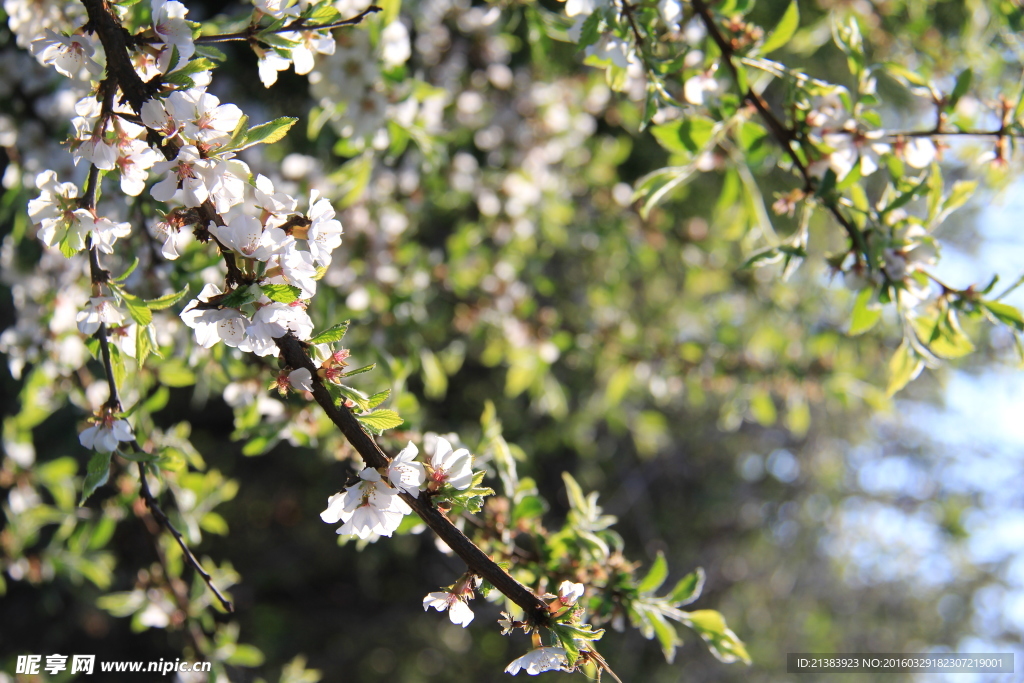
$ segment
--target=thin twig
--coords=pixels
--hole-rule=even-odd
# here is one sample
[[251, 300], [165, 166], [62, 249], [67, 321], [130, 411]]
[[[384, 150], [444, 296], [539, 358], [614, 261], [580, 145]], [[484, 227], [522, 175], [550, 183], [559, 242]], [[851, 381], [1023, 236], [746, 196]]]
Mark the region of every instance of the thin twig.
[[140, 494], [152, 514], [163, 527], [168, 530], [179, 546], [188, 562], [207, 585], [217, 598], [226, 611], [230, 612], [234, 611], [232, 603], [215, 587], [211, 575], [205, 571], [186, 543], [182, 535], [176, 528], [162, 509], [150, 489], [146, 478], [144, 462], [137, 463], [141, 485], [140, 486]]
[[[353, 17], [328, 24], [316, 25], [305, 25], [305, 19], [300, 18], [281, 28], [269, 31], [269, 33], [277, 34], [300, 31], [320, 31], [359, 24], [370, 14], [382, 11], [380, 7], [372, 5]], [[249, 41], [256, 39], [256, 34], [260, 32], [258, 25], [249, 25], [246, 30], [233, 33], [198, 37], [194, 42], [198, 44], [212, 44], [217, 43]]]
[[[809, 194], [813, 194], [816, 182], [808, 167], [791, 145], [795, 139], [794, 132], [775, 116], [761, 96], [750, 87], [743, 95], [744, 99], [752, 104], [765, 122], [769, 131], [789, 157], [803, 179], [805, 184], [805, 191]], [[735, 52], [731, 44], [725, 39], [711, 14], [711, 10], [705, 0], [692, 0], [693, 9], [699, 15], [707, 30], [709, 35], [719, 48], [737, 86], [741, 83], [739, 70], [734, 61]], [[835, 202], [823, 197], [823, 203], [848, 234], [855, 249], [855, 257], [858, 263], [867, 253], [867, 247], [862, 232], [840, 210]]]

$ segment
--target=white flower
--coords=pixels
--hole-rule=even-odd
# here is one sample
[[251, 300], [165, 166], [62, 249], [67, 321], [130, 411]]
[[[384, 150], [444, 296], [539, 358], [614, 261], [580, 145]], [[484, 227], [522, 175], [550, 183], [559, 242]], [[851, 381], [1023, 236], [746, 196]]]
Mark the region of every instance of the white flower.
[[423, 600], [424, 612], [433, 606], [438, 612], [448, 610], [450, 620], [454, 624], [460, 625], [464, 628], [472, 622], [474, 615], [465, 598], [467, 597], [448, 592], [430, 592]]
[[930, 165], [937, 155], [937, 150], [932, 140], [926, 137], [915, 137], [905, 143], [902, 150], [907, 164], [914, 168], [921, 169]]
[[453, 452], [450, 442], [442, 437], [438, 437], [434, 453], [430, 462], [432, 469], [431, 480], [439, 485], [446, 483], [459, 490], [467, 489], [472, 483], [473, 476], [472, 467], [472, 457], [467, 449], [461, 448]]
[[[161, 73], [166, 73], [170, 69], [187, 62], [195, 52], [191, 28], [184, 18], [188, 11], [182, 3], [175, 0], [153, 0], [151, 4], [154, 31], [165, 47], [160, 53], [158, 59], [158, 67]], [[179, 60], [177, 65], [171, 65], [170, 60], [174, 47], [178, 49]]]
[[276, 19], [281, 19], [287, 17], [297, 16], [301, 8], [297, 5], [293, 5], [288, 7], [290, 0], [253, 0], [253, 4], [257, 10], [264, 13], [272, 16]]
[[52, 64], [57, 71], [69, 78], [76, 79], [84, 75], [100, 76], [103, 68], [92, 58], [95, 53], [94, 40], [91, 36], [85, 35], [64, 36], [47, 29], [44, 37], [32, 41], [29, 51], [43, 64]]
[[506, 667], [505, 672], [515, 676], [524, 668], [529, 675], [536, 675], [545, 671], [571, 671], [564, 647], [543, 647], [532, 650], [525, 655], [513, 661]]
[[117, 238], [127, 237], [131, 232], [131, 223], [123, 222], [116, 223], [104, 217], [95, 217], [90, 214], [82, 219], [84, 229], [91, 232], [93, 244], [101, 251], [108, 254], [113, 254], [113, 244]]
[[367, 467], [359, 474], [361, 482], [329, 498], [327, 509], [321, 513], [322, 520], [328, 523], [345, 522], [338, 530], [338, 534], [353, 534], [365, 539], [373, 535], [390, 536], [399, 526], [403, 517], [411, 512], [411, 508], [398, 496], [399, 492], [382, 481], [381, 474], [372, 468]]
[[382, 55], [382, 60], [386, 66], [391, 67], [399, 66], [405, 63], [411, 55], [411, 49], [408, 30], [399, 19], [389, 24], [381, 33]]
[[198, 207], [209, 198], [210, 193], [202, 173], [210, 168], [210, 161], [200, 158], [198, 150], [194, 145], [187, 145], [180, 148], [177, 157], [174, 161], [161, 162], [154, 166], [154, 171], [159, 174], [167, 173], [166, 177], [151, 188], [151, 194], [155, 200], [167, 202], [173, 198], [180, 182], [183, 198], [183, 204], [187, 207]]
[[88, 211], [78, 208], [78, 187], [72, 183], [59, 183], [55, 172], [50, 169], [39, 174], [36, 178], [36, 184], [41, 190], [39, 197], [28, 202], [28, 213], [31, 220], [40, 225], [38, 236], [47, 246], [56, 246], [66, 239], [69, 246], [75, 251], [84, 248], [85, 238], [89, 228], [82, 221], [92, 221], [92, 216]]
[[247, 340], [255, 354], [262, 356], [270, 355], [276, 352], [276, 345], [273, 340], [291, 332], [301, 340], [309, 339], [312, 333], [313, 323], [301, 305], [297, 306], [276, 302], [272, 302], [261, 307], [253, 317], [252, 324], [246, 328]]
[[79, 436], [81, 446], [101, 452], [110, 452], [118, 448], [119, 442], [128, 442], [134, 439], [129, 423], [122, 419], [114, 419], [112, 415], [106, 415], [103, 420], [84, 430]]
[[120, 146], [119, 155], [115, 163], [121, 174], [120, 186], [122, 192], [130, 196], [138, 196], [143, 191], [148, 175], [148, 170], [163, 159], [162, 155], [141, 141], [133, 140]]
[[658, 9], [663, 21], [671, 28], [678, 28], [678, 24], [683, 14], [680, 0], [661, 0], [658, 4]]
[[311, 191], [309, 217], [311, 222], [307, 235], [309, 249], [315, 261], [326, 267], [330, 265], [332, 258], [330, 253], [342, 243], [341, 235], [343, 231], [342, 224], [335, 217], [335, 212], [330, 202], [325, 198], [320, 198], [318, 191]]
[[[317, 284], [317, 270], [313, 262], [313, 258], [310, 252], [298, 250], [292, 242], [288, 248], [283, 249], [277, 256], [277, 263], [279, 264], [281, 273], [280, 278], [286, 284], [298, 287], [301, 291], [301, 298], [308, 299], [315, 295]], [[276, 282], [279, 278], [271, 278], [270, 282]]]
[[558, 593], [560, 602], [564, 605], [570, 605], [575, 604], [584, 592], [584, 585], [580, 583], [576, 583], [566, 580], [560, 584]]
[[229, 346], [250, 350], [249, 346], [245, 342], [245, 332], [250, 320], [240, 311], [233, 308], [200, 308], [200, 303], [206, 303], [212, 298], [222, 293], [217, 285], [211, 283], [204, 286], [197, 299], [191, 300], [180, 316], [184, 323], [195, 331], [197, 341], [203, 348], [209, 348], [222, 339]]
[[701, 73], [686, 80], [684, 84], [684, 98], [690, 103], [696, 105], [703, 105], [709, 95], [716, 96], [722, 93], [724, 89], [722, 85], [714, 78], [713, 73]]
[[240, 108], [233, 104], [220, 104], [220, 100], [215, 96], [197, 88], [186, 92], [193, 104], [190, 120], [184, 124], [184, 133], [186, 137], [209, 148], [221, 146], [227, 143], [243, 114]]
[[210, 225], [211, 232], [228, 247], [246, 257], [257, 260], [266, 261], [285, 247], [286, 240], [290, 240], [280, 228], [265, 229], [257, 218], [242, 214], [237, 214], [227, 219], [227, 225], [219, 226]]
[[272, 181], [264, 175], [258, 174], [256, 180], [254, 192], [257, 207], [274, 216], [285, 216], [295, 211], [298, 202], [285, 192], [277, 192]]
[[260, 80], [267, 89], [276, 83], [278, 77], [277, 72], [287, 70], [292, 63], [289, 59], [278, 54], [273, 48], [265, 50], [259, 49], [256, 50], [259, 56], [258, 63], [258, 71]]
[[80, 332], [87, 335], [93, 335], [102, 323], [111, 326], [119, 326], [124, 320], [124, 316], [118, 308], [114, 299], [110, 297], [91, 297], [89, 306], [84, 310], [78, 313], [76, 319]]
[[241, 204], [245, 199], [244, 194], [250, 175], [250, 168], [243, 162], [236, 159], [217, 159], [211, 160], [212, 164], [203, 170], [209, 191], [210, 198], [219, 213], [226, 213], [231, 207]]
[[387, 476], [392, 485], [398, 489], [414, 495], [418, 493], [419, 488], [425, 480], [425, 470], [423, 464], [414, 461], [418, 454], [418, 448], [410, 441], [406, 447], [392, 460], [388, 468]]
[[292, 49], [290, 55], [293, 62], [296, 74], [303, 75], [310, 73], [315, 65], [314, 52], [319, 54], [330, 55], [334, 54], [336, 46], [334, 39], [329, 32], [313, 31], [283, 33], [282, 36], [301, 43]]

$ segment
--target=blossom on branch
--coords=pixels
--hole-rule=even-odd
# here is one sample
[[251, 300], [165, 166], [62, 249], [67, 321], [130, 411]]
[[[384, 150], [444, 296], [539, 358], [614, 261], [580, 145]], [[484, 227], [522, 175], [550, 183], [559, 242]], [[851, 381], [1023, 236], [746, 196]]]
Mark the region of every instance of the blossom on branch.
[[389, 465], [387, 474], [389, 480], [393, 486], [400, 490], [413, 495], [417, 494], [425, 479], [425, 470], [423, 464], [414, 461], [418, 454], [418, 448], [410, 441], [406, 447], [402, 449]]
[[374, 534], [390, 537], [400, 524], [403, 517], [413, 511], [399, 496], [399, 491], [389, 486], [375, 469], [367, 467], [359, 475], [361, 482], [329, 498], [327, 509], [321, 513], [322, 520], [328, 523], [345, 522], [338, 530], [337, 534], [353, 534], [364, 540]]
[[431, 469], [430, 480], [436, 488], [448, 483], [457, 490], [464, 490], [470, 487], [473, 479], [472, 464], [472, 457], [467, 449], [463, 448], [454, 451], [449, 441], [442, 437], [438, 437], [430, 464]]
[[568, 663], [565, 649], [561, 647], [541, 647], [533, 650], [512, 662], [506, 667], [505, 672], [516, 676], [521, 670], [525, 670], [529, 675], [535, 675], [547, 671], [572, 671]]
[[432, 592], [423, 598], [423, 607], [425, 612], [432, 606], [438, 611], [447, 611], [451, 622], [464, 628], [470, 624], [475, 616], [468, 604], [466, 595], [445, 591], [443, 592]]
[[130, 424], [125, 419], [115, 419], [113, 415], [109, 413], [79, 434], [79, 439], [82, 446], [101, 452], [110, 452], [116, 450], [121, 442], [131, 442], [134, 438]]

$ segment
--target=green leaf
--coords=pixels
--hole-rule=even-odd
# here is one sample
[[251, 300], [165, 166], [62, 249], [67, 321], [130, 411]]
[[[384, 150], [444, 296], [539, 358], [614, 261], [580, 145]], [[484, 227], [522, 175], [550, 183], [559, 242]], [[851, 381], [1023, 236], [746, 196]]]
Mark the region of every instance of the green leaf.
[[391, 391], [389, 388], [374, 394], [367, 399], [367, 406], [366, 410], [371, 410], [382, 403], [390, 396]]
[[871, 307], [870, 305], [874, 290], [870, 288], [866, 288], [861, 290], [856, 299], [852, 313], [849, 334], [855, 336], [862, 334], [872, 329], [881, 317], [882, 312], [880, 307]]
[[696, 630], [705, 641], [713, 655], [724, 663], [730, 663], [741, 660], [750, 665], [751, 660], [742, 642], [727, 626], [723, 616], [719, 612], [712, 610], [700, 610], [686, 614], [683, 623]]
[[688, 158], [692, 155], [691, 150], [683, 143], [680, 132], [683, 122], [682, 120], [678, 120], [650, 127], [650, 132], [663, 147], [671, 153], [684, 155]]
[[371, 371], [376, 368], [376, 363], [372, 363], [374, 364], [367, 365], [354, 370], [348, 371], [344, 374], [344, 377], [349, 377]]
[[179, 301], [187, 295], [189, 288], [187, 284], [180, 291], [162, 296], [155, 299], [145, 300], [145, 305], [151, 310], [162, 310], [170, 307]]
[[890, 376], [886, 394], [891, 397], [919, 375], [924, 366], [923, 362], [912, 349], [905, 339], [888, 363]]
[[272, 144], [282, 139], [286, 135], [288, 131], [298, 120], [296, 117], [280, 117], [267, 123], [261, 124], [249, 129], [246, 133], [244, 143], [237, 149], [244, 149], [257, 144]]
[[257, 300], [262, 292], [259, 287], [250, 284], [249, 286], [239, 287], [233, 290], [220, 300], [221, 307], [228, 308], [238, 308]]
[[379, 434], [385, 430], [400, 426], [405, 421], [394, 411], [385, 409], [375, 411], [366, 415], [360, 415], [356, 418], [365, 426]]
[[126, 292], [120, 288], [116, 288], [115, 290], [127, 308], [131, 316], [139, 326], [148, 326], [152, 321], [152, 314], [145, 302], [141, 298]]
[[696, 600], [702, 592], [706, 576], [703, 568], [697, 568], [695, 571], [683, 577], [673, 588], [666, 598], [670, 603], [677, 607], [684, 606]]
[[661, 647], [666, 661], [671, 664], [673, 662], [676, 648], [683, 643], [675, 628], [665, 618], [660, 612], [651, 612], [650, 617], [649, 624]]
[[650, 569], [646, 575], [637, 586], [637, 590], [642, 594], [652, 593], [658, 589], [663, 583], [667, 577], [668, 571], [668, 567], [663, 553], [659, 551], [655, 560]]
[[288, 304], [298, 300], [301, 295], [301, 289], [295, 286], [284, 284], [269, 284], [260, 286], [260, 290], [269, 298], [273, 301], [281, 303]]
[[792, 0], [776, 27], [766, 39], [760, 50], [761, 54], [766, 55], [788, 44], [799, 27], [800, 18], [797, 0]]
[[978, 181], [956, 181], [953, 186], [950, 193], [943, 202], [942, 207], [941, 215], [946, 216], [953, 211], [962, 206], [972, 197], [978, 185]]
[[259, 667], [264, 661], [264, 656], [261, 651], [252, 645], [246, 644], [234, 645], [234, 651], [226, 657], [225, 662], [234, 666], [249, 667]]
[[150, 327], [137, 326], [136, 331], [136, 335], [135, 354], [136, 362], [139, 368], [143, 367], [148, 356], [153, 350], [153, 343], [150, 334]]
[[346, 320], [347, 321], [337, 324], [322, 331], [311, 338], [307, 343], [314, 344], [324, 344], [333, 343], [341, 340], [346, 334], [350, 321]]
[[122, 282], [130, 276], [134, 271], [139, 264], [139, 260], [138, 257], [135, 257], [131, 265], [129, 265], [125, 272], [121, 275], [111, 279], [115, 282]]
[[988, 300], [983, 300], [981, 303], [996, 319], [1020, 331], [1024, 331], [1024, 316], [1018, 308], [1001, 302]]
[[599, 11], [595, 11], [586, 18], [581, 29], [580, 38], [577, 44], [579, 50], [594, 44], [601, 38], [601, 25], [603, 17], [603, 13]]
[[108, 481], [110, 469], [111, 453], [96, 452], [90, 459], [87, 466], [86, 475], [83, 485], [83, 492], [80, 505], [84, 505], [87, 500], [97, 489]]
[[512, 513], [512, 522], [514, 524], [521, 520], [536, 519], [541, 518], [546, 510], [546, 505], [542, 499], [533, 495], [526, 495], [514, 507]]
[[973, 77], [972, 69], [968, 68], [962, 71], [957, 77], [953, 90], [948, 99], [947, 106], [949, 110], [953, 109], [961, 98], [969, 91]]
[[912, 321], [913, 326], [920, 340], [928, 346], [929, 350], [938, 356], [947, 359], [955, 359], [971, 353], [974, 349], [974, 345], [961, 329], [958, 322], [954, 311], [948, 310], [943, 317], [933, 316], [920, 316]]
[[709, 118], [701, 116], [691, 116], [681, 122], [679, 129], [679, 137], [684, 147], [693, 154], [696, 154], [704, 149], [712, 138], [716, 128], [716, 122]]

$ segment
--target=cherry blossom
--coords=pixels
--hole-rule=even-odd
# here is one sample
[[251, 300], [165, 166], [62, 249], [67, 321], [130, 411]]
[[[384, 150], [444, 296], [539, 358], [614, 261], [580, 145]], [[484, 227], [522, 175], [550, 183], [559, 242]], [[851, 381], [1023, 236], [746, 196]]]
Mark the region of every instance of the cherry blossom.
[[98, 330], [101, 324], [109, 326], [119, 326], [124, 320], [124, 314], [117, 308], [116, 301], [110, 297], [92, 297], [88, 307], [77, 315], [76, 319], [80, 332], [87, 335], [92, 335]]
[[102, 67], [92, 58], [95, 53], [94, 40], [91, 36], [85, 35], [64, 36], [47, 29], [44, 37], [32, 41], [30, 51], [43, 65], [51, 65], [60, 73], [68, 78], [77, 79], [90, 76], [99, 76], [102, 72]]
[[558, 593], [560, 602], [564, 605], [572, 605], [576, 603], [583, 594], [585, 589], [583, 583], [576, 583], [566, 580], [560, 584]]
[[165, 47], [160, 51], [157, 59], [158, 67], [161, 73], [165, 73], [176, 65], [170, 65], [173, 48], [177, 48], [180, 64], [187, 62], [195, 52], [192, 30], [185, 18], [188, 10], [182, 3], [175, 0], [151, 0], [154, 31]]
[[173, 199], [180, 183], [183, 197], [183, 204], [187, 207], [197, 207], [209, 198], [209, 191], [202, 173], [210, 169], [211, 161], [200, 158], [197, 148], [193, 145], [186, 145], [180, 149], [175, 160], [155, 164], [154, 171], [158, 173], [167, 173], [166, 177], [151, 188], [151, 195], [157, 200], [167, 202]]
[[120, 442], [131, 442], [134, 438], [130, 425], [125, 419], [115, 419], [112, 414], [107, 414], [100, 420], [80, 433], [79, 439], [82, 446], [101, 452], [110, 452], [118, 448]]
[[451, 622], [466, 628], [473, 620], [475, 615], [469, 606], [465, 595], [445, 591], [443, 592], [432, 592], [423, 598], [423, 607], [425, 612], [432, 606], [439, 612], [447, 610]]
[[407, 446], [398, 453], [389, 465], [387, 475], [391, 484], [399, 490], [416, 495], [426, 476], [424, 466], [415, 460], [419, 452], [417, 447], [410, 441]]
[[532, 650], [525, 655], [513, 661], [506, 667], [505, 672], [515, 676], [523, 669], [530, 675], [537, 675], [545, 671], [571, 671], [568, 662], [565, 649], [561, 647], [543, 647]]
[[338, 534], [353, 534], [364, 540], [374, 534], [388, 537], [396, 530], [404, 516], [413, 510], [398, 496], [399, 491], [387, 485], [376, 470], [368, 467], [360, 472], [360, 482], [329, 498], [327, 508], [321, 514], [321, 518], [328, 523], [345, 522], [338, 530]]
[[211, 283], [204, 286], [197, 299], [190, 301], [180, 316], [183, 322], [195, 332], [197, 341], [203, 348], [210, 348], [219, 341], [223, 340], [229, 346], [250, 350], [245, 340], [245, 333], [249, 320], [241, 311], [233, 308], [202, 308], [201, 305], [208, 303], [210, 299], [223, 293], [217, 285]]
[[430, 464], [432, 471], [430, 475], [430, 481], [436, 486], [447, 484], [458, 490], [464, 490], [471, 486], [473, 477], [472, 466], [472, 457], [467, 449], [461, 448], [453, 452], [450, 442], [442, 437], [438, 437]]

